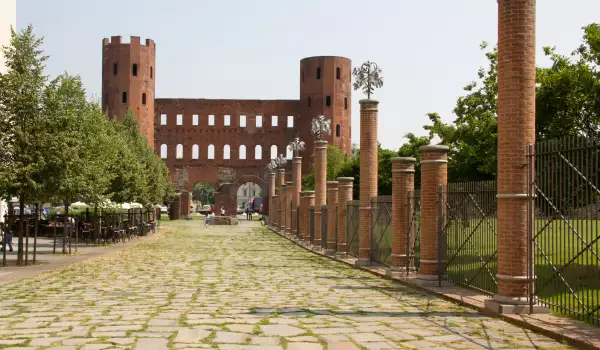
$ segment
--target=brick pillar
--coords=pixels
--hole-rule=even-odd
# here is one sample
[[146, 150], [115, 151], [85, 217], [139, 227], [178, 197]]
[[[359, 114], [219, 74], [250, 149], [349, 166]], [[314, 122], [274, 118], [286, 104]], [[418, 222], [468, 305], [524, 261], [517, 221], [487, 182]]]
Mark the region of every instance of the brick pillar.
[[281, 198], [280, 196], [279, 200], [281, 217], [280, 215], [280, 225], [279, 232], [285, 234], [286, 223], [286, 219], [287, 211], [289, 211], [286, 206], [287, 198], [287, 187], [285, 183], [280, 187]]
[[278, 195], [273, 195], [273, 199], [272, 202], [273, 204], [272, 211], [271, 229], [276, 230], [278, 229], [278, 221], [280, 216], [279, 211], [279, 204]]
[[338, 231], [337, 250], [338, 254], [343, 254], [347, 253], [347, 209], [346, 204], [353, 199], [353, 185], [354, 177], [337, 177], [338, 185]]
[[301, 243], [303, 241], [306, 234], [305, 231], [305, 224], [304, 219], [306, 210], [306, 204], [305, 191], [301, 191], [299, 195], [299, 211], [297, 214], [299, 217], [299, 233], [298, 237]]
[[290, 182], [286, 182], [286, 228], [285, 233], [287, 234], [291, 234], [292, 232], [292, 204], [293, 189], [293, 184], [290, 180]]
[[277, 206], [277, 225], [276, 229], [279, 231], [282, 225], [282, 217], [283, 213], [282, 208], [283, 210], [282, 202], [284, 198], [285, 193], [283, 191], [281, 187], [285, 185], [285, 169], [277, 169], [276, 185], [276, 189], [278, 197]]
[[186, 191], [182, 191], [180, 199], [181, 201], [180, 207], [181, 209], [181, 217], [184, 219], [188, 219], [190, 216], [190, 193]]
[[305, 191], [306, 208], [305, 220], [306, 234], [304, 238], [306, 246], [310, 244], [310, 231], [311, 227], [310, 222], [310, 208], [314, 206], [315, 204], [315, 191]]
[[292, 214], [291, 219], [292, 221], [291, 226], [292, 234], [298, 236], [298, 221], [297, 217], [298, 213], [298, 207], [300, 203], [300, 194], [302, 182], [301, 174], [302, 164], [302, 157], [294, 157], [292, 163]]
[[325, 218], [322, 218], [321, 206], [326, 205], [326, 181], [327, 159], [327, 141], [319, 140], [315, 142], [315, 199], [314, 203], [315, 209], [315, 220], [314, 239], [314, 243], [317, 247], [321, 245], [321, 239], [322, 235], [321, 230], [321, 221]]
[[421, 188], [420, 192], [421, 200], [421, 223], [420, 246], [421, 253], [420, 264], [420, 272], [419, 279], [427, 281], [438, 281], [438, 218], [439, 186], [447, 184], [447, 175], [448, 161], [447, 159], [448, 147], [440, 145], [427, 145], [419, 148], [421, 159]]
[[408, 259], [407, 244], [409, 240], [410, 233], [408, 231], [408, 192], [414, 190], [415, 158], [405, 157], [400, 157], [396, 158], [392, 158], [392, 226], [392, 260], [390, 268], [386, 272], [387, 276], [398, 277], [401, 273], [401, 269], [407, 266]]
[[360, 199], [359, 215], [360, 219], [359, 226], [359, 258], [356, 262], [359, 266], [370, 265], [371, 235], [371, 198], [377, 196], [378, 192], [378, 147], [377, 130], [378, 106], [379, 102], [374, 100], [361, 100], [360, 103]]
[[327, 255], [333, 255], [336, 253], [337, 247], [336, 229], [337, 223], [337, 215], [336, 210], [338, 207], [338, 181], [327, 181], [327, 206], [328, 210], [327, 219], [327, 248], [324, 253]]
[[268, 206], [269, 210], [268, 215], [268, 222], [269, 226], [273, 226], [273, 220], [276, 212], [275, 205], [273, 198], [275, 195], [275, 172], [271, 171], [267, 173], [268, 189]]
[[528, 303], [528, 286], [528, 236], [527, 232], [528, 218], [528, 190], [531, 185], [528, 180], [528, 172], [534, 170], [527, 167], [526, 148], [535, 142], [536, 50], [536, 0], [498, 0], [498, 167], [497, 186], [498, 272], [498, 292], [494, 297], [495, 303], [512, 305], [512, 307], [496, 309], [500, 312], [516, 312], [514, 305]]

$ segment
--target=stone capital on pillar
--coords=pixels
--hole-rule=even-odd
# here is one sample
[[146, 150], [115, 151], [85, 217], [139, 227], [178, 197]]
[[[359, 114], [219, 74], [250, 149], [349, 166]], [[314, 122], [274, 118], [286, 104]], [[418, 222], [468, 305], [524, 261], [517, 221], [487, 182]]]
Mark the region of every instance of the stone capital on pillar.
[[414, 190], [414, 185], [415, 165], [416, 159], [411, 157], [397, 157], [391, 159], [392, 165], [392, 210], [391, 214], [392, 220], [392, 260], [390, 268], [386, 272], [387, 275], [393, 277], [400, 277], [402, 268], [410, 270], [411, 264], [409, 245], [411, 247], [414, 236], [409, 230], [408, 220], [410, 208], [408, 198], [408, 193]]
[[370, 265], [371, 247], [371, 198], [378, 196], [378, 137], [377, 133], [378, 125], [378, 106], [379, 102], [375, 100], [364, 99], [359, 101], [360, 107], [360, 194], [359, 198], [360, 202], [359, 209], [359, 257], [356, 263], [360, 266]]
[[447, 180], [448, 160], [447, 156], [449, 147], [441, 145], [428, 145], [419, 147], [421, 170], [421, 188], [420, 192], [421, 210], [421, 223], [420, 246], [421, 251], [420, 270], [419, 278], [425, 283], [436, 282], [438, 279], [439, 254], [438, 239], [438, 217], [443, 213], [439, 213], [438, 199], [440, 186], [447, 186]]

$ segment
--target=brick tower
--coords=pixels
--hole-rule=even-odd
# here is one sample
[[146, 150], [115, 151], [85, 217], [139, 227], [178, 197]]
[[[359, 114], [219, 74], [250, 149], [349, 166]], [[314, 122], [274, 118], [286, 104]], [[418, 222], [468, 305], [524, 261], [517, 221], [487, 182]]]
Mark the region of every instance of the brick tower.
[[134, 113], [139, 124], [140, 130], [148, 141], [150, 147], [154, 148], [154, 115], [155, 93], [155, 42], [146, 38], [145, 45], [141, 44], [140, 37], [131, 36], [130, 43], [122, 43], [122, 36], [114, 36], [109, 39], [103, 39], [102, 63], [102, 107], [109, 117], [123, 118], [128, 108]]
[[[310, 132], [311, 120], [318, 115], [324, 115], [327, 119], [331, 119], [332, 134], [323, 138], [329, 144], [338, 147], [348, 155], [351, 151], [351, 60], [343, 57], [331, 56], [316, 56], [302, 59], [300, 63], [300, 113], [302, 126], [299, 130], [300, 138], [306, 142], [307, 149], [305, 154], [310, 155], [314, 153], [314, 141]], [[303, 163], [303, 174], [312, 171], [312, 162], [307, 161]]]

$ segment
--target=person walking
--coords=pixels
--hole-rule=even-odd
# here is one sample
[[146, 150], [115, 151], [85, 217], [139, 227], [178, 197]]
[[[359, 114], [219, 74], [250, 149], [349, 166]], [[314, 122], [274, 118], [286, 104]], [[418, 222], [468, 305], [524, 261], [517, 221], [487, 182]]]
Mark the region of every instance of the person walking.
[[3, 222], [1, 225], [0, 230], [4, 232], [4, 238], [2, 242], [1, 241], [2, 247], [0, 247], [0, 251], [3, 251], [4, 249], [5, 244], [9, 247], [9, 251], [12, 252], [13, 250], [12, 241], [12, 237], [13, 235], [11, 230], [9, 226], [7, 225], [5, 226]]

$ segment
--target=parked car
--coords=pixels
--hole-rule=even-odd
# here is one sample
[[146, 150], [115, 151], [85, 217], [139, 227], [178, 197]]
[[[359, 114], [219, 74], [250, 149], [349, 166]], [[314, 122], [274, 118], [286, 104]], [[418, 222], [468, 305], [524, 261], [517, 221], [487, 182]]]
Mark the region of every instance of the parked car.
[[204, 205], [198, 212], [203, 215], [206, 215], [211, 213], [211, 205]]
[[240, 206], [238, 206], [237, 209], [237, 215], [241, 215], [245, 213], [245, 209]]
[[168, 214], [168, 207], [166, 206], [161, 206], [160, 211], [161, 213]]

